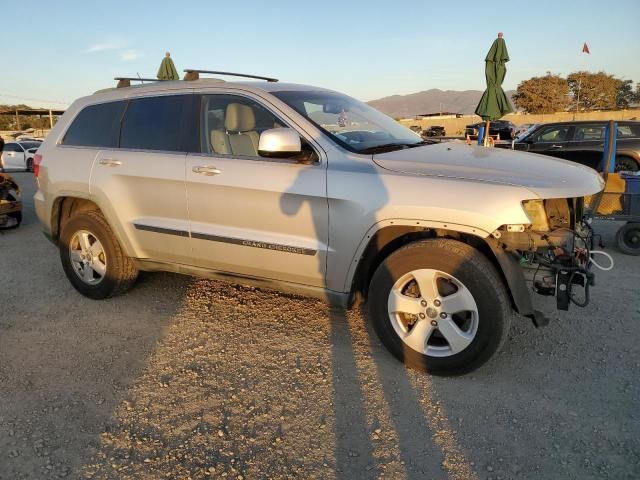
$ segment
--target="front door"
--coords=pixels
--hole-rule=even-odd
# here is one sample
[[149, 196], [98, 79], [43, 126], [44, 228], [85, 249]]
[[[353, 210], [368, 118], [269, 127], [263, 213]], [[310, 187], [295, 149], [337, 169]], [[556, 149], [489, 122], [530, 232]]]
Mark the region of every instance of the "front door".
[[240, 95], [218, 94], [201, 96], [201, 154], [186, 156], [186, 178], [193, 261], [196, 265], [220, 271], [320, 287], [324, 286], [328, 237], [328, 208], [326, 196], [326, 161], [320, 159], [318, 147], [312, 147], [302, 135], [308, 160], [311, 156], [311, 163], [303, 164], [296, 159], [262, 158], [257, 151], [259, 137], [262, 131], [272, 128], [289, 126], [256, 99]]
[[536, 136], [530, 146], [529, 151], [533, 152], [561, 158], [567, 158], [567, 146], [573, 132], [573, 127], [569, 125], [554, 125], [542, 129]]

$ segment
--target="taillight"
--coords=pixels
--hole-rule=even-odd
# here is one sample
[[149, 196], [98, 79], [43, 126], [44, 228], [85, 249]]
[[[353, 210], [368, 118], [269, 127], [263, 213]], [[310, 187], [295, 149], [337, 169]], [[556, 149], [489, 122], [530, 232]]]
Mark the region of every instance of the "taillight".
[[36, 153], [33, 158], [33, 172], [35, 177], [38, 177], [41, 163], [43, 158], [41, 154]]

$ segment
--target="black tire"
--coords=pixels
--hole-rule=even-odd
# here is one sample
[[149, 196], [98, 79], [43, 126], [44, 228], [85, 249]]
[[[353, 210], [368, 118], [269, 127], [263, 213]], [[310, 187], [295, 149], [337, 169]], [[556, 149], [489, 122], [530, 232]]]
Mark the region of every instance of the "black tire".
[[26, 170], [29, 172], [33, 172], [33, 158], [28, 158], [26, 164]]
[[617, 245], [621, 252], [630, 255], [640, 255], [640, 223], [636, 222], [629, 222], [618, 230], [616, 237]]
[[639, 171], [640, 167], [636, 161], [632, 158], [625, 156], [620, 156], [615, 159], [616, 163], [615, 168], [615, 172], [627, 171], [634, 172]]
[[[501, 347], [508, 334], [513, 313], [502, 280], [492, 264], [482, 253], [466, 244], [458, 241], [446, 239], [433, 239], [414, 242], [399, 249], [386, 258], [377, 269], [371, 281], [368, 298], [369, 319], [381, 341], [393, 355], [408, 366], [437, 375], [457, 375], [466, 373], [478, 368], [488, 361]], [[469, 345], [461, 351], [446, 357], [430, 356], [419, 352], [407, 346], [393, 328], [388, 312], [388, 299], [392, 287], [402, 276], [416, 269], [433, 269], [449, 274], [462, 282], [472, 295], [478, 309], [478, 322], [475, 336]]]
[[[60, 235], [59, 248], [61, 262], [67, 277], [76, 290], [85, 296], [94, 299], [104, 299], [124, 293], [132, 286], [138, 276], [138, 271], [130, 258], [125, 255], [117, 239], [101, 213], [97, 211], [87, 211], [79, 214], [71, 218], [65, 225]], [[99, 240], [103, 247], [107, 258], [106, 271], [102, 280], [97, 285], [90, 285], [81, 280], [74, 270], [69, 253], [69, 245], [74, 234], [81, 230], [87, 230]]]

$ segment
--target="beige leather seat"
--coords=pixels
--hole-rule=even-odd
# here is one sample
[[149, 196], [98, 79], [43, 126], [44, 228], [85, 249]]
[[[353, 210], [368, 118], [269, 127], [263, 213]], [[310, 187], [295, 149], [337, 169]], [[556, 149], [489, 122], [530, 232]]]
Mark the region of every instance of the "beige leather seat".
[[253, 109], [249, 106], [237, 103], [231, 103], [226, 107], [225, 118], [225, 130], [213, 130], [211, 133], [211, 142], [213, 149], [216, 153], [230, 155], [258, 156], [258, 149], [259, 135], [255, 128], [255, 115]]

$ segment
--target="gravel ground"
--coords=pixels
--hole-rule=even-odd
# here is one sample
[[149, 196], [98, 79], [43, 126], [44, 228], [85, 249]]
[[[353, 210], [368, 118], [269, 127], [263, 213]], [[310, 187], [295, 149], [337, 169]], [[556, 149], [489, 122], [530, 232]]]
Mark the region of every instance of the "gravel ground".
[[[409, 371], [388, 354], [368, 328], [362, 312], [331, 310], [316, 300], [286, 296], [274, 292], [169, 274], [144, 274], [129, 294], [100, 303], [79, 296], [65, 278], [55, 248], [41, 235], [31, 204], [33, 189], [31, 174], [14, 174], [25, 189], [25, 223], [0, 238], [0, 479], [63, 478], [330, 478], [537, 479], [640, 478], [640, 303], [637, 298], [640, 258], [624, 256], [609, 248], [618, 263], [614, 271], [599, 273], [590, 308], [558, 314], [549, 299], [537, 299], [537, 305], [554, 319], [548, 327], [536, 330], [527, 320], [516, 321], [503, 351], [481, 370], [458, 378], [436, 378]], [[596, 224], [607, 243], [613, 244], [614, 224]]]

